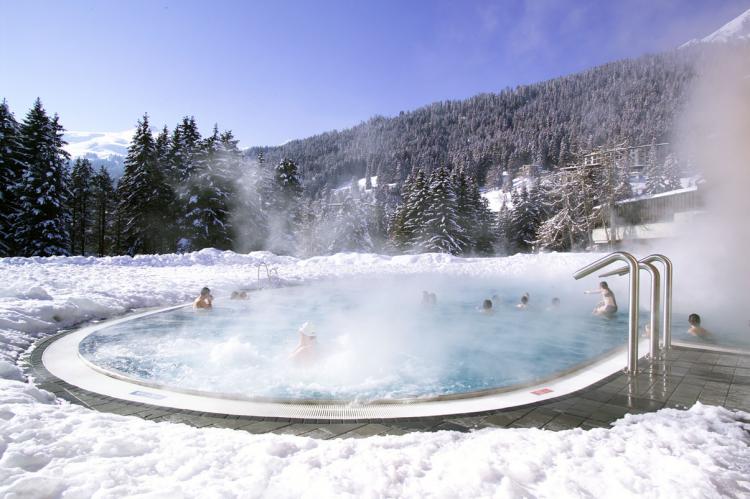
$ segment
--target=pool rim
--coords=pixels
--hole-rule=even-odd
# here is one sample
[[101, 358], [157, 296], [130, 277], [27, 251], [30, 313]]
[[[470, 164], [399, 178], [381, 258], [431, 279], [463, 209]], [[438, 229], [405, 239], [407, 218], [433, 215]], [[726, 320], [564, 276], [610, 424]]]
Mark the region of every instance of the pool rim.
[[[182, 304], [129, 314], [123, 317], [92, 323], [76, 329], [58, 334], [38, 346], [43, 349], [41, 359], [43, 366], [52, 376], [84, 390], [122, 400], [185, 410], [195, 410], [214, 413], [259, 417], [290, 417], [300, 419], [312, 418], [338, 420], [439, 416], [509, 408], [561, 397], [587, 387], [621, 370], [625, 362], [625, 347], [617, 348], [544, 379], [507, 387], [437, 396], [372, 401], [304, 399], [245, 397], [211, 392], [185, 393], [184, 389], [151, 386], [125, 376], [115, 376], [85, 359], [79, 353], [80, 342], [91, 334], [106, 327], [152, 315], [186, 307], [191, 304]], [[75, 345], [75, 363], [69, 362], [71, 352], [60, 360], [61, 346]], [[647, 342], [644, 338], [638, 347], [644, 353]], [[66, 363], [69, 369], [61, 369]]]

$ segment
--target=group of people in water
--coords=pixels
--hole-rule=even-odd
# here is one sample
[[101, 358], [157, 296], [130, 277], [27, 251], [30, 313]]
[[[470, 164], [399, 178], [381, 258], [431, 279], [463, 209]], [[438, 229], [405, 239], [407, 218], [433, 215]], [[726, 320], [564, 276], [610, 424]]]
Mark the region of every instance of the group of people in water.
[[[305, 322], [298, 330], [299, 342], [288, 358], [299, 365], [312, 363], [317, 355], [316, 330], [312, 322]], [[610, 319], [617, 314], [618, 309], [615, 296], [606, 281], [601, 281], [597, 290], [584, 291], [585, 294], [599, 293], [602, 300], [593, 308], [592, 314]], [[687, 332], [693, 336], [708, 339], [713, 336], [702, 326], [699, 314], [691, 313], [688, 318], [690, 326]], [[193, 303], [193, 308], [197, 310], [210, 310], [213, 306], [213, 297], [209, 288], [205, 286]], [[494, 304], [499, 302], [499, 295], [493, 295], [491, 299], [485, 299], [479, 308], [480, 312], [487, 314], [494, 314]], [[422, 291], [422, 306], [435, 306], [437, 302], [437, 296], [434, 292]], [[521, 297], [515, 308], [523, 311], [529, 307], [530, 295], [527, 291]], [[235, 300], [245, 300], [249, 298], [246, 291], [233, 291], [229, 298]], [[558, 309], [561, 303], [559, 297], [554, 297], [546, 310], [553, 310]]]

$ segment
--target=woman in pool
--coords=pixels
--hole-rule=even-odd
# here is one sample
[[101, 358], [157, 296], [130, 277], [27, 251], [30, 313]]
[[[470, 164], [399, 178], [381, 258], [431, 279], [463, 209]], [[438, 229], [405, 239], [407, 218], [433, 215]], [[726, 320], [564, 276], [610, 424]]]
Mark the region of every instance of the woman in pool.
[[600, 281], [598, 290], [584, 291], [584, 294], [601, 293], [602, 301], [596, 306], [592, 312], [595, 315], [611, 318], [617, 313], [618, 309], [614, 293], [610, 289], [606, 281]]
[[712, 337], [711, 333], [701, 326], [701, 317], [697, 314], [693, 313], [689, 315], [688, 320], [690, 326], [688, 330], [688, 333], [699, 338], [708, 339]]
[[212, 302], [213, 298], [210, 291], [209, 287], [204, 287], [201, 291], [199, 297], [196, 298], [193, 304], [193, 309], [212, 309]]
[[295, 350], [290, 354], [289, 358], [295, 363], [300, 365], [312, 363], [317, 356], [316, 332], [312, 323], [306, 322], [299, 328], [299, 343]]

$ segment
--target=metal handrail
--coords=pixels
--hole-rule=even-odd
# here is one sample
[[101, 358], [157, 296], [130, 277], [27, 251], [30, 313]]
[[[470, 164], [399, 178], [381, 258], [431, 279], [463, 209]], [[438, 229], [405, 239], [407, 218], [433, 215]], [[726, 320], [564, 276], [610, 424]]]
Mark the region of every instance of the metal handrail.
[[266, 270], [269, 283], [270, 283], [270, 273], [268, 265], [264, 262], [260, 262], [262, 263], [257, 264], [258, 276], [258, 289], [262, 289], [260, 271], [261, 273], [261, 267], [264, 266]]
[[610, 254], [580, 269], [572, 275], [577, 280], [587, 276], [617, 261], [622, 261], [627, 264], [630, 277], [629, 280], [629, 316], [628, 345], [627, 372], [634, 375], [637, 371], [638, 359], [638, 330], [639, 308], [639, 262], [632, 254], [622, 251], [618, 251]]
[[[662, 330], [663, 337], [662, 346], [663, 352], [666, 353], [671, 347], [672, 298], [673, 278], [673, 265], [670, 259], [664, 255], [660, 254], [650, 254], [639, 261], [643, 263], [649, 263], [660, 262], [664, 267], [663, 283], [664, 293], [662, 321], [663, 321]], [[623, 267], [599, 276], [604, 277], [612, 275], [623, 275], [628, 272], [628, 268]]]

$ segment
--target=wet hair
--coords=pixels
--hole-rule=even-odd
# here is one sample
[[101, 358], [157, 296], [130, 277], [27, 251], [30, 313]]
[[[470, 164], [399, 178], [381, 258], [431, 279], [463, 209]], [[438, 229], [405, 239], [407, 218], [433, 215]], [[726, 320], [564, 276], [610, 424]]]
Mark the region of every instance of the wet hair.
[[203, 287], [200, 293], [202, 297], [203, 296], [211, 294], [210, 293], [210, 289], [207, 287]]
[[482, 307], [484, 310], [488, 310], [492, 309], [492, 301], [488, 299], [485, 299], [483, 302]]
[[247, 298], [247, 292], [243, 291], [242, 290], [239, 294], [239, 297], [245, 299], [243, 298]]
[[695, 313], [691, 313], [688, 318], [688, 322], [692, 325], [696, 325], [699, 326], [701, 322], [701, 319], [699, 315]]
[[527, 304], [529, 300], [529, 296], [526, 294], [524, 294], [521, 298], [521, 303], [526, 304]]
[[553, 299], [552, 297], [552, 304], [555, 305], [559, 305], [560, 303], [560, 299], [558, 297], [554, 297]]
[[606, 281], [601, 281], [599, 284], [600, 287], [604, 289], [609, 289], [608, 285]]

